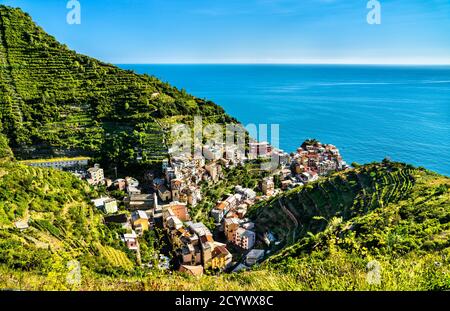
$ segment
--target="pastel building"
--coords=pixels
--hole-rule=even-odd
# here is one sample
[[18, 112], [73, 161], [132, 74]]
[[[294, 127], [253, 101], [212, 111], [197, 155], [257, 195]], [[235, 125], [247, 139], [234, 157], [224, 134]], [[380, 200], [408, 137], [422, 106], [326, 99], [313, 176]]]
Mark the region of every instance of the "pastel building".
[[94, 167], [88, 169], [88, 178], [87, 180], [90, 184], [95, 185], [99, 184], [100, 183], [104, 180], [104, 172], [97, 163], [96, 165], [95, 163]]
[[141, 210], [138, 210], [133, 212], [131, 216], [131, 220], [133, 227], [136, 231], [139, 234], [143, 234], [143, 232], [149, 229], [149, 218], [146, 212]]
[[275, 187], [274, 182], [272, 177], [267, 177], [262, 180], [262, 193], [263, 191], [264, 195], [271, 196], [274, 194], [274, 189]]
[[253, 231], [247, 230], [243, 228], [238, 228], [235, 233], [234, 236], [234, 243], [244, 249], [252, 249], [255, 243], [256, 237], [255, 233]]
[[235, 239], [235, 234], [239, 227], [239, 220], [235, 218], [226, 218], [224, 222], [224, 229], [225, 235], [228, 241], [234, 241]]

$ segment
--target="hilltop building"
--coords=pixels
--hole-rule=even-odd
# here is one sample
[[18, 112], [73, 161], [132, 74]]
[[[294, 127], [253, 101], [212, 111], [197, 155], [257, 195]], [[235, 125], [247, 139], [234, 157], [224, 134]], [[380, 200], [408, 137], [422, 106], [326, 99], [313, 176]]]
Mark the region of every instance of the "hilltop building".
[[88, 172], [88, 176], [87, 180], [89, 184], [93, 185], [97, 185], [103, 182], [104, 178], [104, 172], [102, 168], [101, 169], [99, 164], [95, 164], [94, 167], [88, 169], [87, 174]]
[[261, 189], [264, 195], [268, 196], [272, 196], [274, 195], [275, 185], [273, 179], [273, 177], [267, 177], [263, 179], [261, 185]]

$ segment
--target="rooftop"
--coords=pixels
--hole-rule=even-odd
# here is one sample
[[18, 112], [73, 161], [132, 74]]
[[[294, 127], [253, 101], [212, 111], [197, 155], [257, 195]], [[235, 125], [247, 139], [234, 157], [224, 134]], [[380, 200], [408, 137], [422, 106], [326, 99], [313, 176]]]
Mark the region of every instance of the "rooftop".
[[264, 250], [260, 249], [253, 249], [247, 254], [246, 258], [259, 258], [263, 256], [264, 256], [265, 252]]
[[238, 230], [236, 232], [239, 236], [244, 237], [246, 237], [254, 235], [254, 232], [246, 229], [244, 228], [238, 228]]
[[236, 218], [226, 218], [225, 221], [225, 223], [229, 225], [230, 224], [235, 224], [239, 225], [239, 220]]
[[141, 210], [139, 210], [134, 212], [133, 211], [132, 217], [133, 221], [137, 219], [148, 219], [148, 216], [146, 212]]
[[136, 239], [137, 237], [136, 233], [135, 232], [135, 231], [130, 232], [132, 233], [126, 233], [123, 235], [124, 239]]
[[185, 272], [194, 276], [201, 276], [203, 273], [203, 267], [199, 265], [199, 266], [181, 265], [179, 271], [181, 272]]

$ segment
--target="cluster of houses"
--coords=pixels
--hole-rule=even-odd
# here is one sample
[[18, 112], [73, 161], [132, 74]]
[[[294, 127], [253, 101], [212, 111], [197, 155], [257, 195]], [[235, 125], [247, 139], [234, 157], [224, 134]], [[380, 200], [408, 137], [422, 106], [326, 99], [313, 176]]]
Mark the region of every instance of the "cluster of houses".
[[[130, 177], [113, 181], [112, 186], [127, 193], [124, 199], [125, 207], [133, 212], [127, 221], [130, 232], [122, 237], [129, 249], [139, 250], [138, 238], [147, 230], [152, 229], [155, 225], [164, 228], [179, 260], [179, 270], [195, 275], [200, 275], [208, 268], [224, 270], [231, 267], [233, 256], [227, 248], [227, 244], [234, 245], [236, 250], [246, 254], [244, 263], [238, 264], [237, 270], [253, 265], [264, 257], [264, 250], [254, 248], [256, 241], [255, 224], [246, 217], [247, 211], [256, 201], [273, 196], [281, 191], [316, 180], [321, 176], [347, 168], [337, 148], [332, 145], [324, 145], [319, 142], [310, 142], [306, 141], [296, 152], [289, 155], [265, 142], [251, 142], [247, 157], [234, 152], [231, 160], [224, 155], [231, 151], [223, 146], [203, 146], [203, 156], [196, 158], [185, 156], [174, 156], [162, 162], [162, 178], [155, 178], [152, 173], [148, 178], [153, 189], [152, 194], [142, 194], [137, 179]], [[279, 160], [279, 168], [270, 176], [260, 179], [259, 189], [263, 196], [258, 197], [254, 190], [235, 185], [234, 193], [217, 203], [210, 213], [215, 222], [219, 232], [222, 232], [225, 239], [222, 243], [215, 241], [212, 232], [202, 223], [192, 222], [189, 213], [189, 207], [195, 207], [202, 199], [200, 181], [216, 182], [223, 177], [222, 168], [239, 164], [254, 158], [269, 158], [275, 155]], [[102, 198], [96, 201], [96, 205], [107, 213], [114, 213], [115, 207], [110, 199]], [[102, 176], [94, 176], [101, 168], [95, 167], [88, 171], [92, 180], [99, 181]], [[279, 177], [276, 185], [274, 179], [275, 174]]]
[[301, 185], [318, 180], [321, 176], [326, 176], [334, 172], [344, 170], [350, 168], [343, 159], [338, 149], [334, 145], [328, 144], [322, 144], [321, 142], [313, 140], [307, 140], [293, 153], [289, 155], [278, 149], [272, 147], [265, 142], [251, 144], [250, 154], [258, 154], [258, 157], [274, 157], [278, 158], [279, 168], [273, 175], [278, 175], [280, 184], [276, 186], [272, 176], [266, 177], [260, 183], [260, 188], [264, 196], [269, 197], [274, 195], [282, 191], [288, 190]]
[[217, 161], [212, 161], [206, 164], [205, 157], [194, 159], [184, 156], [178, 156], [163, 161], [162, 168], [164, 178], [157, 178], [153, 179], [153, 186], [163, 202], [174, 201], [190, 204], [188, 205], [195, 207], [202, 199], [199, 183], [202, 181], [211, 181], [216, 182], [223, 176], [221, 164]]
[[[129, 250], [139, 252], [139, 238], [148, 230], [158, 227], [164, 229], [173, 249], [177, 255], [179, 270], [194, 275], [201, 275], [205, 269], [214, 269], [223, 270], [231, 268], [233, 257], [226, 245], [235, 245], [232, 249], [246, 254], [245, 261], [240, 263], [233, 271], [245, 269], [264, 258], [265, 250], [255, 249], [256, 237], [255, 224], [246, 217], [248, 208], [260, 200], [273, 196], [282, 191], [314, 181], [333, 172], [349, 168], [335, 146], [314, 141], [305, 141], [295, 153], [288, 154], [266, 142], [251, 141], [246, 152], [242, 152], [235, 146], [228, 146], [224, 144], [204, 145], [202, 149], [202, 156], [177, 155], [162, 161], [162, 177], [156, 177], [151, 172], [145, 178], [147, 188], [141, 186], [137, 178], [129, 177], [113, 180], [105, 178], [103, 169], [96, 163], [93, 167], [87, 168], [89, 158], [82, 158], [28, 161], [27, 164], [42, 167], [53, 167], [59, 169], [72, 169], [72, 172], [93, 186], [104, 185], [124, 192], [123, 204], [129, 213], [119, 213], [119, 201], [109, 197], [102, 197], [92, 201], [94, 205], [105, 213], [105, 223], [117, 223], [128, 230], [121, 238]], [[252, 189], [236, 185], [232, 194], [216, 204], [210, 213], [215, 222], [217, 231], [223, 233], [215, 240], [210, 230], [202, 223], [192, 221], [189, 212], [189, 207], [194, 207], [203, 200], [200, 186], [201, 182], [215, 183], [224, 177], [223, 168], [235, 166], [250, 160], [271, 158], [277, 160], [277, 169], [259, 181], [260, 196]], [[263, 239], [266, 243], [274, 241], [274, 237], [266, 234]], [[167, 259], [164, 255], [164, 268], [168, 268]]]
[[232, 262], [232, 256], [224, 244], [215, 241], [211, 232], [203, 223], [199, 222], [195, 223], [190, 220], [187, 208], [182, 209], [177, 206], [177, 211], [171, 206], [163, 211], [163, 215], [164, 225], [169, 233], [169, 239], [178, 256], [180, 264], [180, 271], [185, 271], [195, 275], [201, 275], [206, 268], [217, 269], [223, 270], [229, 268]]
[[211, 211], [211, 215], [214, 219], [216, 223], [224, 233], [227, 241], [245, 250], [249, 250], [252, 249], [256, 241], [256, 234], [251, 230], [254, 229], [254, 224], [249, 219], [245, 217], [248, 207], [255, 203], [256, 193], [252, 189], [244, 188], [239, 185], [235, 187], [235, 193], [228, 196], [225, 200], [218, 202], [214, 209]]
[[[311, 182], [316, 181], [319, 177], [328, 175], [331, 173], [349, 168], [347, 164], [343, 159], [338, 148], [330, 144], [324, 144], [315, 140], [306, 140], [294, 153], [288, 154], [281, 150], [273, 147], [268, 142], [251, 142], [248, 157], [249, 159], [262, 158], [268, 158], [277, 159], [279, 166], [278, 173], [281, 181], [280, 190], [286, 190]], [[264, 195], [269, 197], [277, 193], [272, 176], [261, 181], [261, 189]]]
[[[156, 226], [164, 228], [168, 234], [168, 237], [173, 249], [178, 256], [179, 270], [195, 275], [202, 275], [204, 270], [209, 268], [222, 270], [229, 267], [232, 261], [232, 255], [227, 249], [225, 244], [214, 241], [213, 236], [209, 229], [202, 223], [195, 223], [191, 221], [187, 204], [182, 202], [174, 201], [162, 205], [158, 204], [158, 200], [156, 191], [149, 200], [143, 205], [139, 205], [139, 208], [145, 208], [145, 210], [140, 209], [132, 210], [130, 217], [125, 214], [105, 216], [105, 223], [119, 223], [129, 231], [122, 236], [122, 240], [130, 250], [139, 252], [139, 237], [143, 235], [147, 230], [151, 230]], [[128, 209], [133, 209], [133, 205], [127, 205]]]
[[[165, 228], [173, 248], [178, 256], [180, 270], [191, 274], [198, 275], [203, 273], [204, 269], [215, 269], [224, 270], [230, 268], [232, 261], [232, 255], [225, 244], [214, 240], [212, 232], [202, 223], [192, 223], [189, 213], [188, 206], [195, 207], [202, 199], [199, 182], [204, 181], [215, 183], [223, 177], [222, 168], [236, 165], [243, 162], [245, 158], [237, 152], [218, 145], [213, 147], [203, 146], [204, 157], [194, 158], [183, 156], [172, 157], [162, 162], [162, 178], [156, 178], [152, 175], [148, 178], [153, 190], [153, 194], [143, 194], [140, 189], [138, 181], [130, 177], [113, 181], [112, 186], [127, 193], [123, 201], [126, 208], [132, 212], [131, 217], [120, 219], [124, 227], [128, 228], [130, 232], [124, 235], [122, 239], [130, 250], [139, 251], [138, 239], [145, 231], [157, 226]], [[255, 202], [256, 192], [236, 185], [234, 194], [218, 204], [211, 214], [227, 237], [226, 241], [234, 244], [245, 251], [251, 250], [255, 244], [256, 236], [253, 223], [246, 219], [247, 208]], [[262, 180], [262, 186], [266, 194], [271, 195], [274, 190], [273, 180], [269, 179]], [[96, 205], [104, 211], [109, 209], [104, 206], [107, 198], [101, 198]], [[223, 156], [227, 153], [234, 152], [234, 157], [227, 159]], [[117, 215], [105, 217], [106, 223]]]
[[229, 268], [232, 262], [232, 255], [228, 250], [225, 244], [215, 241], [211, 232], [203, 223], [194, 223], [190, 219], [186, 204], [195, 207], [202, 199], [199, 183], [203, 181], [214, 183], [223, 178], [222, 168], [238, 164], [240, 160], [236, 156], [233, 161], [224, 159], [224, 153], [231, 151], [219, 145], [211, 146], [206, 145], [202, 147], [204, 156], [193, 158], [181, 155], [163, 161], [162, 168], [164, 179], [153, 179], [153, 186], [163, 202], [171, 201], [163, 212], [163, 223], [170, 233], [169, 238], [180, 259], [180, 270], [195, 275], [203, 274], [204, 269], [213, 269], [224, 270]]
[[[192, 223], [189, 213], [188, 206], [194, 206], [202, 199], [199, 184], [203, 180], [215, 181], [222, 176], [221, 164], [213, 162], [206, 164], [202, 161], [192, 161], [185, 158], [173, 158], [162, 163], [163, 178], [155, 178], [152, 173], [147, 177], [152, 189], [151, 194], [143, 193], [138, 181], [134, 178], [130, 177], [113, 181], [111, 186], [116, 189], [124, 191], [126, 195], [123, 200], [126, 209], [131, 211], [131, 216], [124, 216], [113, 215], [105, 217], [105, 222], [121, 223], [124, 228], [128, 229], [128, 233], [122, 235], [122, 240], [130, 250], [139, 252], [139, 239], [147, 230], [151, 230], [156, 226], [164, 228], [174, 251], [178, 256], [179, 270], [195, 275], [201, 275], [205, 269], [227, 269], [231, 265], [232, 257], [225, 244], [214, 241], [212, 233], [203, 223]], [[108, 207], [110, 198], [101, 198], [93, 201], [95, 205], [106, 213], [115, 212]]]
[[[319, 177], [328, 175], [333, 172], [347, 169], [349, 167], [342, 157], [338, 148], [330, 144], [324, 144], [315, 140], [307, 140], [299, 147], [295, 153], [288, 154], [281, 150], [273, 147], [267, 142], [250, 142], [249, 147], [248, 159], [265, 158], [277, 159], [280, 169], [279, 171], [282, 183], [280, 188], [283, 190], [317, 180]], [[261, 187], [264, 195], [270, 196], [273, 195], [274, 187], [269, 177], [268, 181], [263, 179]]]
[[290, 172], [285, 171], [283, 175], [282, 188], [284, 189], [308, 183], [317, 180], [319, 177], [328, 175], [334, 172], [347, 169], [349, 167], [343, 159], [338, 149], [334, 145], [328, 144], [323, 144], [317, 141], [305, 141], [291, 157], [289, 167]]
[[[245, 260], [237, 265], [232, 271], [236, 272], [247, 269], [262, 260], [265, 255], [265, 250], [254, 248], [256, 241], [255, 224], [245, 217], [249, 206], [253, 205], [259, 198], [254, 190], [237, 185], [234, 190], [234, 194], [229, 196], [224, 200], [218, 203], [211, 212], [211, 216], [215, 219], [216, 224], [223, 233], [227, 243], [234, 245], [239, 249], [241, 253], [245, 253]], [[262, 188], [267, 188], [267, 195], [270, 195], [273, 180], [269, 178], [262, 182]], [[275, 238], [271, 236], [271, 242]]]

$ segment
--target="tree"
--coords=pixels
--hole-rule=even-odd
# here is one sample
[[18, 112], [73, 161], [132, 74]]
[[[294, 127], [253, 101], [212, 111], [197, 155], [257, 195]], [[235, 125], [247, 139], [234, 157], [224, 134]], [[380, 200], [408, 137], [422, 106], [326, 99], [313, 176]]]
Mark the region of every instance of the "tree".
[[352, 167], [357, 168], [361, 166], [360, 164], [356, 162], [352, 162], [351, 165]]
[[8, 139], [2, 134], [0, 132], [0, 158], [12, 157], [12, 155], [13, 155], [8, 143]]

